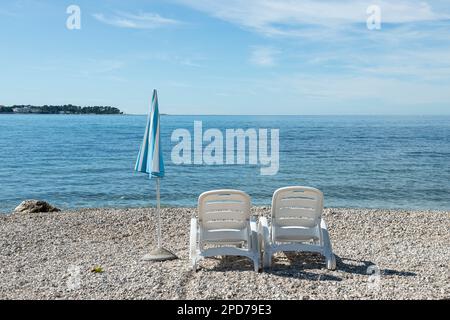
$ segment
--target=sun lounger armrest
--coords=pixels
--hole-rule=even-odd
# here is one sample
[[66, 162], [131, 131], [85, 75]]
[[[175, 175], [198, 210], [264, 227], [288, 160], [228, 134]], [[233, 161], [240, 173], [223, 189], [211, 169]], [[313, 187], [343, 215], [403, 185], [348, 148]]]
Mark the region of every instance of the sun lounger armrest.
[[191, 234], [197, 233], [198, 231], [198, 219], [196, 218], [191, 218], [191, 230], [190, 228]]
[[259, 219], [258, 234], [259, 232], [260, 243], [262, 246], [262, 250], [265, 246], [270, 244], [270, 233], [268, 221], [266, 217], [262, 217]]
[[323, 239], [325, 251], [329, 251], [325, 253], [327, 254], [332, 254], [332, 247], [329, 234], [326, 223], [325, 222], [322, 218], [320, 228], [321, 226], [321, 231]]
[[250, 230], [253, 232], [258, 232], [258, 230], [257, 221], [255, 217], [251, 217], [250, 220]]
[[266, 217], [261, 217], [259, 220], [259, 230], [263, 230], [260, 228], [264, 228], [264, 227], [268, 228], [268, 221]]
[[191, 221], [190, 240], [190, 257], [192, 258], [196, 257], [197, 253], [196, 250], [198, 238], [198, 225], [197, 227], [198, 222], [197, 218], [192, 218]]
[[256, 218], [252, 217], [251, 216], [249, 223], [250, 226], [249, 231], [249, 239], [251, 239], [251, 242], [250, 247], [253, 249], [258, 251], [259, 254], [258, 241], [258, 227]]
[[251, 217], [249, 222], [249, 226], [250, 226], [248, 229], [249, 239], [252, 239], [254, 236], [257, 240], [258, 234], [258, 227], [256, 219], [253, 217]]

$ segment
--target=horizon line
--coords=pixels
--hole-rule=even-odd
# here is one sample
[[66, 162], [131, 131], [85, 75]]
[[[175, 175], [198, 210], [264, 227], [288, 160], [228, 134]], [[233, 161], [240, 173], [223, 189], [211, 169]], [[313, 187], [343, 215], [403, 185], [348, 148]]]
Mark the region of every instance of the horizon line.
[[[352, 113], [346, 114], [174, 114], [160, 113], [161, 116], [450, 116], [450, 112], [449, 114], [418, 114], [350, 114]], [[149, 114], [133, 113], [125, 113], [122, 115], [139, 116], [146, 116]]]

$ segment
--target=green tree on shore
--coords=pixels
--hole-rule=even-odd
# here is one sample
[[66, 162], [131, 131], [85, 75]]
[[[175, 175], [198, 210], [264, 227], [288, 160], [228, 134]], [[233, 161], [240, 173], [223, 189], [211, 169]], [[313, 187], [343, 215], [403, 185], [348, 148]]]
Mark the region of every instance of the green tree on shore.
[[92, 106], [82, 107], [70, 104], [61, 106], [53, 105], [36, 106], [30, 105], [16, 105], [7, 107], [5, 106], [0, 106], [0, 113], [25, 113], [48, 114], [108, 114], [124, 114], [119, 109], [114, 107], [108, 106]]

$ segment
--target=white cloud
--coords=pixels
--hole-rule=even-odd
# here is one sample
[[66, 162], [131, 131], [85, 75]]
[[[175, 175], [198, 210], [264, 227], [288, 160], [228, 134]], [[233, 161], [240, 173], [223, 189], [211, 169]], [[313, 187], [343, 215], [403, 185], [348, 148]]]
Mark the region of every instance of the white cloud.
[[276, 60], [276, 56], [280, 53], [280, 51], [270, 47], [266, 47], [256, 46], [252, 48], [251, 56], [250, 58], [250, 62], [256, 65], [261, 66], [267, 67], [274, 66], [276, 63], [275, 58]]
[[118, 60], [110, 60], [106, 59], [98, 60], [94, 59], [90, 61], [93, 67], [92, 69], [94, 73], [100, 73], [98, 74], [104, 73], [108, 73], [116, 71], [122, 69], [125, 65], [126, 64], [122, 61]]
[[[258, 102], [258, 111], [262, 114], [273, 114], [273, 106], [275, 101], [278, 107], [277, 114], [434, 114], [448, 114], [448, 102], [450, 98], [450, 92], [446, 83], [432, 84], [422, 81], [411, 81], [399, 79], [386, 79], [369, 76], [333, 75], [327, 74], [314, 75], [293, 74], [291, 75], [282, 75], [268, 79], [255, 78], [251, 79], [240, 79], [236, 86], [257, 92], [257, 96], [264, 96], [268, 97]], [[241, 93], [242, 97], [248, 94]]]
[[409, 82], [427, 82], [432, 83], [441, 82], [448, 83], [450, 80], [450, 60], [449, 49], [433, 48], [428, 48], [419, 52], [411, 51], [397, 51], [394, 53], [384, 55], [373, 61], [369, 64], [367, 63], [362, 66], [355, 65], [353, 70], [361, 74], [386, 79], [386, 78], [397, 79], [408, 79]]
[[194, 54], [193, 55], [185, 54], [181, 55], [173, 52], [146, 52], [144, 53], [135, 54], [133, 57], [134, 60], [141, 60], [146, 61], [150, 60], [159, 61], [176, 64], [187, 67], [193, 67], [198, 68], [202, 67], [202, 63], [206, 60], [202, 55]]
[[330, 0], [319, 1], [307, 0], [300, 1], [292, 0], [248, 0], [244, 1], [236, 0], [219, 1], [207, 0], [177, 0], [180, 2], [197, 10], [205, 12], [210, 15], [248, 29], [267, 35], [288, 35], [292, 36], [317, 35], [313, 27], [320, 27], [345, 28], [353, 24], [365, 24], [368, 17], [365, 10], [371, 5], [376, 4], [381, 7], [383, 23], [403, 23], [429, 21], [433, 21], [445, 19], [450, 19], [450, 14], [435, 12], [429, 3], [418, 0], [402, 0], [398, 1], [376, 0], [344, 0], [340, 1]]
[[119, 12], [115, 14], [107, 15], [100, 13], [93, 14], [94, 18], [103, 23], [117, 27], [123, 28], [140, 29], [154, 29], [162, 27], [178, 25], [180, 21], [163, 17], [155, 13], [146, 13], [132, 14], [124, 12]]

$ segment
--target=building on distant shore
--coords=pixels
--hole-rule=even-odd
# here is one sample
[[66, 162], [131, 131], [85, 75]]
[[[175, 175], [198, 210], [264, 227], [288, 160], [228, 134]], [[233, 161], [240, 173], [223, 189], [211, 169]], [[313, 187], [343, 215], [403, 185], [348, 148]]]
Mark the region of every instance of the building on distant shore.
[[13, 112], [16, 113], [31, 113], [32, 111], [33, 110], [29, 107], [15, 107], [14, 109], [13, 107]]

